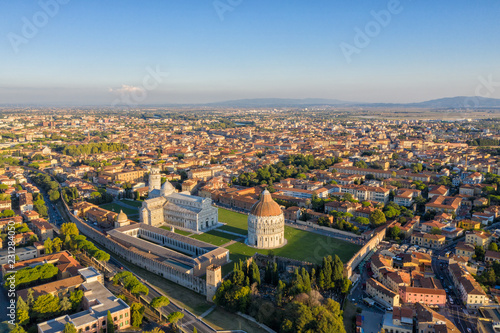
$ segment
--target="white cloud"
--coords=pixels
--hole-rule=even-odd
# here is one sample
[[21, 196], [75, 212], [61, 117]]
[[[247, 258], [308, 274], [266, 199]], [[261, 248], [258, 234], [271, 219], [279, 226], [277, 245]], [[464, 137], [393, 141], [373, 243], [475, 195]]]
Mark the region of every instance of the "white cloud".
[[136, 92], [143, 92], [144, 90], [144, 88], [136, 86], [121, 84], [123, 85], [119, 88], [109, 88], [109, 92], [119, 94], [128, 94]]

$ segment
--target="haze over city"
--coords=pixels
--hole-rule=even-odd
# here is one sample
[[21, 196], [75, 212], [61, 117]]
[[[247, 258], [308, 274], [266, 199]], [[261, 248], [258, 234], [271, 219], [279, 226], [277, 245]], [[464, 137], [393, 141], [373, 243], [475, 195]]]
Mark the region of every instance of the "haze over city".
[[[248, 98], [328, 98], [358, 102], [407, 103], [454, 96], [475, 96], [480, 77], [498, 82], [500, 49], [497, 33], [500, 3], [492, 0], [477, 2], [461, 1], [357, 1], [353, 3], [338, 1], [289, 1], [285, 2], [253, 1], [198, 1], [185, 2], [165, 1], [141, 3], [134, 1], [59, 1], [56, 8], [37, 2], [3, 1], [0, 28], [3, 37], [0, 43], [0, 102], [4, 104], [110, 105], [118, 94], [141, 89], [149, 68], [166, 74], [139, 104], [202, 103]], [[500, 98], [500, 90], [497, 82], [495, 91], [482, 90], [483, 97]]]

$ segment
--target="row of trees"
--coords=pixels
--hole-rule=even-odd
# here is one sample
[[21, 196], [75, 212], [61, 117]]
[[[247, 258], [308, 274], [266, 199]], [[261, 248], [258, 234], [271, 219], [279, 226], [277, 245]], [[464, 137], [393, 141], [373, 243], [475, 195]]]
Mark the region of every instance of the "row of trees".
[[113, 284], [120, 284], [131, 293], [136, 296], [139, 296], [140, 294], [147, 295], [149, 294], [149, 289], [136, 278], [132, 273], [127, 271], [124, 271], [117, 274], [113, 277]]
[[60, 195], [58, 189], [59, 189], [59, 185], [56, 181], [52, 181], [51, 177], [48, 175], [40, 173], [38, 173], [38, 174], [30, 178], [37, 184], [37, 185], [46, 191], [49, 195], [49, 199], [53, 202], [57, 201], [59, 199]]
[[4, 276], [5, 284], [4, 282], [4, 287], [8, 290], [10, 285], [12, 284], [10, 276], [14, 276], [14, 284], [17, 289], [23, 289], [31, 286], [36, 284], [40, 284], [50, 282], [57, 278], [58, 269], [52, 264], [46, 264], [40, 265], [33, 267], [27, 267], [20, 270], [16, 272], [9, 273]]
[[110, 151], [111, 152], [118, 152], [128, 150], [128, 146], [126, 144], [118, 143], [108, 143], [103, 142], [99, 143], [93, 143], [78, 145], [79, 146], [73, 145], [67, 145], [57, 146], [56, 150], [61, 152], [66, 155], [73, 156], [77, 156], [94, 154], [98, 154]]
[[79, 231], [75, 223], [69, 222], [63, 224], [60, 229], [60, 236], [55, 238], [52, 240], [47, 239], [44, 244], [46, 249], [46, 252], [49, 253], [57, 252], [61, 250], [61, 243], [68, 251], [73, 251], [77, 250], [84, 251], [90, 256], [98, 260], [103, 261], [109, 261], [110, 257], [108, 253], [98, 249], [91, 241], [87, 240], [85, 236], [79, 234]]

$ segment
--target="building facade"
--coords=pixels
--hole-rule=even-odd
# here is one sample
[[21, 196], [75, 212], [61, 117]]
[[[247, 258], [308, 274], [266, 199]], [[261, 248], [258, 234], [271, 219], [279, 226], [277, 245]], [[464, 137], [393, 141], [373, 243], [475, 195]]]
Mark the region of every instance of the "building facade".
[[174, 227], [193, 231], [197, 232], [201, 232], [217, 225], [218, 221], [218, 209], [212, 206], [212, 200], [208, 198], [193, 196], [188, 193], [176, 193], [174, 188], [171, 183], [167, 181], [158, 190], [158, 181], [162, 181], [152, 169], [150, 176], [150, 180], [149, 197], [143, 203], [140, 209], [140, 222], [153, 226], [158, 226], [164, 224]]
[[264, 249], [268, 249], [281, 247], [286, 244], [286, 240], [284, 236], [284, 215], [278, 204], [273, 200], [268, 190], [263, 191], [260, 199], [252, 208], [248, 217], [248, 245]]

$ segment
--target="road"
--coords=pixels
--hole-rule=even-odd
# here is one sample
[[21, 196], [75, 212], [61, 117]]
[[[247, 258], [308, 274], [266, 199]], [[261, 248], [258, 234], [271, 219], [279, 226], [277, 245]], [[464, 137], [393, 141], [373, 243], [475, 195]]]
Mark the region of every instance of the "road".
[[[464, 307], [460, 297], [453, 284], [451, 277], [449, 273], [447, 264], [443, 261], [438, 261], [438, 255], [442, 253], [440, 251], [432, 257], [432, 268], [435, 274], [435, 276], [439, 278], [444, 288], [448, 290], [447, 293], [448, 299], [444, 309], [443, 314], [454, 323], [461, 332], [468, 333], [468, 328], [474, 333], [475, 326], [471, 321], [471, 316], [464, 314]], [[449, 300], [450, 296], [453, 301], [452, 305]]]
[[[161, 312], [164, 317], [173, 312], [182, 312], [185, 317], [178, 321], [178, 326], [192, 332], [195, 326], [198, 332], [216, 332], [216, 330], [211, 327], [196, 316], [187, 310], [181, 307], [176, 305], [171, 299], [169, 305], [161, 308]], [[126, 264], [115, 256], [110, 253], [111, 257], [109, 263], [115, 271], [120, 271], [122, 266], [126, 270], [131, 272], [143, 283], [149, 288], [149, 294], [144, 297], [148, 302], [151, 302], [153, 298], [161, 296], [169, 297], [156, 287], [143, 278], [138, 274], [128, 268]]]
[[[212, 328], [192, 313], [183, 308], [178, 306], [171, 300], [169, 305], [161, 308], [162, 315], [166, 317], [169, 313], [176, 312], [183, 312], [185, 317], [178, 321], [178, 326], [192, 332], [195, 326], [198, 332], [204, 332], [209, 333], [216, 332], [216, 330]], [[149, 303], [154, 298], [160, 296], [168, 296], [164, 294], [158, 289], [143, 278], [127, 267], [128, 266], [118, 259], [112, 254], [107, 251], [110, 254], [111, 258], [108, 264], [106, 264], [116, 271], [120, 271], [122, 267], [131, 272], [142, 282], [149, 288], [149, 294], [145, 298]], [[40, 192], [42, 193], [48, 209], [49, 221], [55, 228], [60, 227], [65, 222], [60, 213], [50, 201], [48, 195], [44, 190], [40, 188]], [[27, 176], [28, 182], [33, 182], [28, 178]]]

